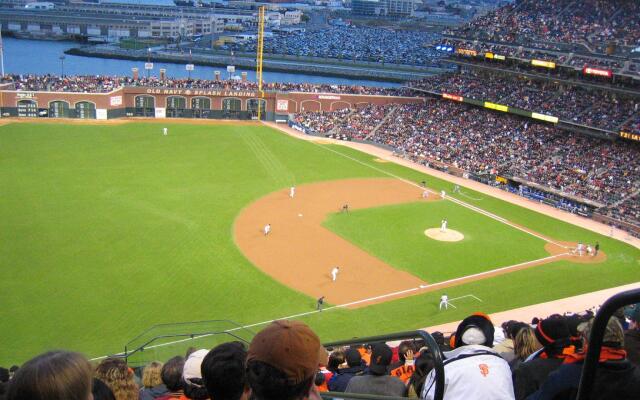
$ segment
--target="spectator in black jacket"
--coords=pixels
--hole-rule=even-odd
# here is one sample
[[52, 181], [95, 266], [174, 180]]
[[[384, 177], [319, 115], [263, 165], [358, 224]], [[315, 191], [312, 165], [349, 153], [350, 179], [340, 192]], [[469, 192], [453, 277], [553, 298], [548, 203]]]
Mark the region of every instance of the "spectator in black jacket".
[[536, 339], [543, 345], [542, 351], [538, 353], [533, 360], [521, 364], [513, 371], [514, 389], [516, 400], [522, 400], [537, 390], [546, 379], [551, 372], [560, 367], [566, 354], [573, 353], [573, 348], [570, 344], [570, 333], [565, 316], [555, 315], [541, 321], [537, 325], [535, 332]]
[[[603, 338], [598, 365], [594, 379], [593, 387], [590, 393], [590, 400], [607, 400], [636, 399], [640, 390], [640, 368], [627, 360], [624, 348], [624, 336], [622, 327], [617, 318], [613, 317], [608, 321]], [[562, 366], [550, 374], [539, 390], [527, 398], [527, 400], [538, 400], [575, 399], [582, 371], [583, 362], [587, 351], [566, 356]], [[584, 348], [588, 348], [588, 340], [593, 324], [593, 319], [581, 326]]]
[[637, 365], [640, 365], [640, 303], [638, 303], [628, 309], [628, 314], [631, 321], [629, 328], [624, 335], [625, 349], [627, 353], [627, 359], [631, 362]]
[[328, 383], [328, 387], [330, 391], [341, 392], [345, 391], [351, 378], [364, 374], [364, 368], [360, 353], [355, 347], [350, 347], [345, 353], [345, 357], [347, 364], [347, 368], [338, 369], [335, 375], [330, 380]]

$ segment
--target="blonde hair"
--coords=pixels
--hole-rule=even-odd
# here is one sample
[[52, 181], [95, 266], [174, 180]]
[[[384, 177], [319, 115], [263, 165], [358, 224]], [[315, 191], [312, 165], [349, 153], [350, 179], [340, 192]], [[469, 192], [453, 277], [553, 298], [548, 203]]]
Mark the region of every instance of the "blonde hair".
[[129, 369], [125, 361], [117, 358], [107, 358], [98, 365], [95, 372], [96, 377], [106, 383], [113, 392], [116, 400], [138, 400], [139, 395], [138, 391], [138, 387], [134, 380], [133, 371]]
[[154, 361], [145, 366], [143, 371], [142, 378], [142, 385], [147, 388], [151, 388], [156, 386], [162, 384], [161, 372], [163, 365], [160, 361]]
[[523, 361], [530, 355], [541, 348], [543, 347], [538, 341], [535, 336], [534, 330], [530, 327], [526, 327], [521, 329], [516, 336], [514, 342], [514, 351], [518, 359], [523, 360]]

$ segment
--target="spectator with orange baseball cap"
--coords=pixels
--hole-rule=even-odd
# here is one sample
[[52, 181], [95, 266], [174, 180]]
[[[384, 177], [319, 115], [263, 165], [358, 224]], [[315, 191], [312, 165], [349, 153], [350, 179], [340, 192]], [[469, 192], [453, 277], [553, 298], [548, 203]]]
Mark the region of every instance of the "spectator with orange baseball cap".
[[300, 400], [304, 399], [315, 400], [321, 399], [313, 380], [320, 364], [327, 365], [328, 356], [317, 335], [306, 324], [296, 321], [279, 320], [272, 323], [255, 336], [250, 345], [247, 358], [247, 378], [252, 391], [252, 398], [256, 400]]

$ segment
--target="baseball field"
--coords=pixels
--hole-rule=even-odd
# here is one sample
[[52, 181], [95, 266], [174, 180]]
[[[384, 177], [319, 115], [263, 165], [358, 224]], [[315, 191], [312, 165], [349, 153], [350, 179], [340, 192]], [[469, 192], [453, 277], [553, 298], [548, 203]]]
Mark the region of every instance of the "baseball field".
[[[452, 194], [453, 184], [393, 163], [381, 163], [375, 157], [343, 146], [298, 140], [266, 126], [235, 123], [204, 124], [135, 122], [114, 124], [13, 123], [0, 127], [0, 332], [3, 338], [0, 359], [3, 365], [22, 362], [41, 351], [68, 347], [94, 357], [120, 352], [127, 341], [154, 324], [210, 320], [230, 320], [256, 331], [270, 319], [296, 316], [311, 325], [324, 341], [413, 329], [459, 319], [474, 311], [495, 312], [634, 282], [640, 275], [640, 250], [622, 242], [466, 188]], [[578, 242], [593, 244], [599, 241], [601, 250], [597, 256], [573, 254]], [[185, 341], [148, 355], [152, 358], [163, 358], [196, 342]], [[444, 291], [453, 300], [448, 311], [438, 311], [438, 301]], [[325, 311], [316, 312], [316, 297], [326, 297]], [[334, 283], [330, 272], [335, 265], [341, 269]], [[265, 237], [262, 227], [271, 223], [272, 231]], [[442, 219], [447, 219], [447, 230], [440, 232]], [[289, 197], [289, 187], [296, 186], [295, 197]], [[350, 211], [340, 212], [346, 203]]]

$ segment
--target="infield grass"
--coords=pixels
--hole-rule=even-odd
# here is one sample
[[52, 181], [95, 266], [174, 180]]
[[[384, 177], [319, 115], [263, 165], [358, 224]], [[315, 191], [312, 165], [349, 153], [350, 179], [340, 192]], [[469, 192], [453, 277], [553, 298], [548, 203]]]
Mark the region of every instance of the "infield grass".
[[[10, 124], [0, 127], [0, 303], [1, 365], [20, 363], [42, 351], [64, 347], [96, 356], [119, 352], [128, 340], [153, 324], [225, 318], [245, 325], [314, 310], [315, 301], [276, 282], [252, 266], [235, 246], [232, 236], [233, 221], [242, 208], [263, 195], [296, 184], [335, 179], [386, 176], [385, 171], [416, 182], [426, 179], [431, 189], [451, 191], [453, 185], [394, 164], [375, 164], [372, 156], [339, 146], [321, 146], [294, 139], [266, 127], [225, 125], [221, 126], [163, 123], [134, 123], [119, 125]], [[449, 297], [472, 293], [486, 301], [481, 304], [469, 304], [447, 313], [436, 312], [438, 293], [429, 293], [353, 310], [341, 309], [304, 318], [326, 340], [411, 329], [461, 318], [473, 311], [492, 312], [638, 281], [640, 251], [628, 245], [466, 189], [467, 194], [480, 200], [461, 199], [544, 234], [563, 240], [591, 242], [598, 240], [610, 259], [604, 264], [578, 265], [562, 261], [448, 289]], [[449, 265], [449, 271], [426, 270], [423, 276], [436, 280], [498, 264], [539, 257], [540, 245], [530, 238], [511, 239], [514, 233], [459, 209], [428, 210], [455, 205], [437, 203], [358, 212], [352, 217], [366, 227], [373, 213], [388, 234], [389, 247], [380, 249], [380, 257], [389, 257], [391, 264], [410, 271], [426, 256]], [[415, 243], [405, 243], [408, 229], [419, 229], [431, 214], [438, 224], [444, 212], [451, 220], [459, 215], [479, 221], [477, 227], [461, 226], [461, 231], [469, 234], [469, 254], [446, 253], [417, 246], [427, 239], [416, 234]], [[494, 245], [502, 254], [483, 254], [481, 235], [495, 230], [504, 243]], [[181, 353], [189, 341], [150, 355], [165, 360], [170, 355]], [[384, 240], [373, 235], [357, 239], [364, 248], [372, 248]], [[169, 127], [169, 137], [160, 135], [163, 126]], [[341, 226], [346, 231], [355, 227]]]

